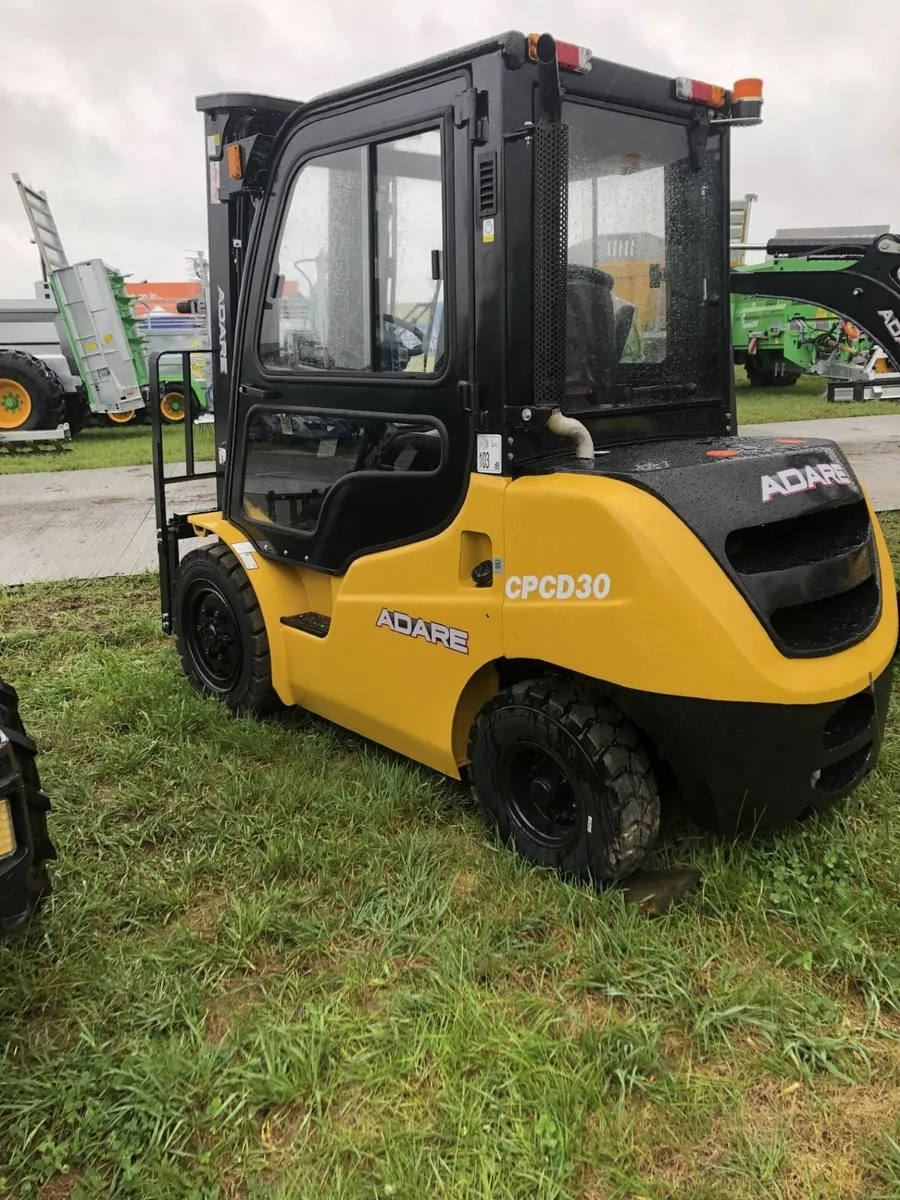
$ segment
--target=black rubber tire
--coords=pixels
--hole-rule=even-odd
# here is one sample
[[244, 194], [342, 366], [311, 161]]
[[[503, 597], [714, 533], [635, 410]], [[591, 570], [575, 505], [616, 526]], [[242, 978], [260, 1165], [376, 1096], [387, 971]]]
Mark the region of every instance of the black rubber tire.
[[[161, 405], [164, 397], [169, 394], [176, 393], [184, 397], [184, 387], [183, 382], [174, 383], [170, 385], [161, 382]], [[192, 388], [190, 394], [190, 419], [195, 422], [200, 414], [200, 406]], [[182, 425], [184, 420], [174, 420], [166, 415], [161, 409], [161, 420], [163, 424]]]
[[[247, 574], [231, 550], [222, 543], [194, 550], [183, 558], [176, 575], [174, 613], [177, 647], [187, 676], [198, 690], [220, 700], [236, 713], [264, 715], [284, 707], [272, 686], [270, 649], [262, 612]], [[217, 673], [214, 665], [224, 659], [223, 668]], [[223, 637], [229, 646], [223, 649]]]
[[66, 394], [65, 398], [64, 419], [69, 425], [71, 437], [76, 437], [86, 426], [91, 416], [91, 411], [86, 397], [81, 392]]
[[[473, 790], [486, 821], [526, 859], [573, 878], [598, 883], [622, 879], [638, 868], [658, 835], [660, 812], [658, 787], [650, 759], [635, 727], [614, 704], [597, 696], [587, 684], [558, 677], [522, 681], [494, 698], [479, 716], [473, 728], [469, 749]], [[544, 755], [563, 778], [568, 815], [552, 836], [538, 829], [529, 816], [530, 799], [518, 798], [513, 763], [526, 754]]]
[[42, 360], [22, 351], [13, 349], [1, 349], [0, 354], [0, 378], [12, 379], [28, 391], [31, 401], [31, 411], [26, 419], [19, 425], [14, 427], [14, 431], [22, 431], [57, 428], [65, 419], [65, 400], [62, 386], [58, 378]]
[[48, 833], [47, 814], [51, 808], [50, 801], [42, 791], [36, 761], [36, 747], [27, 734], [20, 717], [17, 692], [0, 678], [0, 729], [10, 741], [18, 771], [21, 787], [24, 791], [31, 835], [32, 855], [27, 874], [23, 894], [15, 896], [3, 896], [3, 909], [6, 916], [0, 915], [0, 933], [17, 931], [26, 925], [52, 890], [47, 863], [56, 858], [56, 852]]

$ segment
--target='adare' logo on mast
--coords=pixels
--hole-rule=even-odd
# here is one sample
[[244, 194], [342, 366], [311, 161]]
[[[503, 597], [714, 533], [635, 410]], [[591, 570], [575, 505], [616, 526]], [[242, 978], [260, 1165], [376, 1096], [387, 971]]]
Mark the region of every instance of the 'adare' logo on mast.
[[223, 288], [219, 285], [218, 290], [218, 306], [217, 304], [219, 335], [219, 370], [222, 375], [228, 375], [227, 337], [225, 296]]

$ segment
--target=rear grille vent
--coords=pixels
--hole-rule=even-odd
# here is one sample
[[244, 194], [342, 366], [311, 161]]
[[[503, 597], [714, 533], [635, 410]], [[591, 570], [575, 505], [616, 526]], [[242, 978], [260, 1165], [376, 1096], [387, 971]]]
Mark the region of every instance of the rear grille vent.
[[789, 657], [813, 657], [836, 653], [859, 642], [870, 633], [880, 614], [880, 593], [876, 548], [866, 503], [861, 500], [730, 532], [724, 544], [725, 557], [780, 651]]
[[497, 157], [495, 152], [481, 156], [478, 161], [478, 195], [477, 214], [479, 219], [495, 215], [497, 211]]
[[845, 701], [830, 717], [823, 730], [823, 747], [827, 750], [836, 750], [852, 742], [870, 729], [875, 718], [875, 704], [873, 694], [869, 691], [859, 693]]
[[796, 656], [809, 656], [833, 653], [850, 646], [861, 640], [869, 631], [877, 618], [879, 610], [879, 589], [875, 576], [870, 576], [866, 581], [849, 590], [821, 599], [778, 609], [770, 614], [770, 622], [787, 652]]
[[734, 569], [745, 575], [786, 569], [813, 564], [845, 553], [864, 544], [869, 537], [870, 525], [867, 507], [863, 500], [852, 504], [827, 509], [765, 525], [731, 531], [726, 540], [725, 552]]

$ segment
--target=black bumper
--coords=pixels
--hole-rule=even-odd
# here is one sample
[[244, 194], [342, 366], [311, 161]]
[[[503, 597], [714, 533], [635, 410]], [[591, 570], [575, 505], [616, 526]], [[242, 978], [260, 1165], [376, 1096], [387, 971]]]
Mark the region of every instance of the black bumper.
[[778, 825], [800, 818], [811, 810], [823, 811], [847, 796], [876, 764], [885, 725], [894, 665], [890, 666], [864, 691], [846, 699], [815, 705], [783, 705], [712, 701], [612, 689], [613, 698], [651, 738], [670, 767], [691, 815], [700, 823], [725, 834]]

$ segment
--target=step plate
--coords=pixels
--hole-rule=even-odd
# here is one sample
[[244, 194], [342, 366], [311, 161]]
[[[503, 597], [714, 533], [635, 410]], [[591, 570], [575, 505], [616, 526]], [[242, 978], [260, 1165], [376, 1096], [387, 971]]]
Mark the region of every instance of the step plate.
[[317, 637], [323, 638], [328, 634], [331, 621], [329, 616], [313, 612], [307, 612], [296, 615], [281, 618], [281, 623], [289, 627], [303, 631]]

